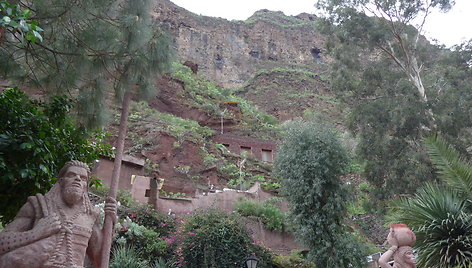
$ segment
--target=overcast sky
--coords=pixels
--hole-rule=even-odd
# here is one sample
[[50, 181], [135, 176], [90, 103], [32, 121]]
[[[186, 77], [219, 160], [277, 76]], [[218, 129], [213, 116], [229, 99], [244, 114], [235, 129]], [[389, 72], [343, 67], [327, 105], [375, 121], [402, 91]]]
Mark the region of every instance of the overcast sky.
[[[244, 20], [251, 16], [255, 11], [262, 9], [268, 9], [274, 11], [282, 11], [287, 15], [297, 15], [303, 12], [310, 13], [315, 13], [316, 9], [314, 7], [315, 0], [240, 0], [236, 1], [232, 0], [170, 0], [176, 4], [194, 13], [209, 16], [225, 18], [229, 20]], [[432, 14], [425, 27], [426, 35], [429, 39], [437, 39], [441, 43], [450, 46], [472, 39], [472, 0], [456, 0], [456, 4], [450, 12], [444, 14], [439, 12]]]

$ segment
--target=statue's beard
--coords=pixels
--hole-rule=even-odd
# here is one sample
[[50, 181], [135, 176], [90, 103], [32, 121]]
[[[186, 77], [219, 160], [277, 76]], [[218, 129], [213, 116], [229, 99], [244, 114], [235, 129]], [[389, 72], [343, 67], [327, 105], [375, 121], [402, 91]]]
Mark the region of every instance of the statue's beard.
[[66, 203], [67, 205], [72, 206], [77, 204], [81, 202], [83, 198], [83, 189], [80, 188], [75, 186], [70, 186], [65, 188], [64, 188], [62, 192], [63, 199]]

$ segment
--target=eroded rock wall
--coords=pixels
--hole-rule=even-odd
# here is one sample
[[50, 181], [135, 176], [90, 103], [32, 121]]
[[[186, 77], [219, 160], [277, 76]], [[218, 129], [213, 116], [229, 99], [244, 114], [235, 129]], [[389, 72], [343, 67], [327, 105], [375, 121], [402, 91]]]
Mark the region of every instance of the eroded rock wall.
[[309, 70], [313, 71], [323, 65], [323, 55], [322, 50], [324, 38], [316, 28], [316, 16], [307, 14], [301, 14], [295, 17], [291, 16], [286, 16], [281, 12], [274, 12], [266, 10], [261, 10], [245, 21], [229, 21], [225, 19], [199, 16], [175, 5], [167, 0], [156, 0], [153, 13], [156, 22], [173, 35], [175, 47], [180, 61], [190, 61], [198, 65], [199, 72], [204, 74], [208, 78], [227, 88], [237, 88], [241, 86], [259, 70], [279, 67]]

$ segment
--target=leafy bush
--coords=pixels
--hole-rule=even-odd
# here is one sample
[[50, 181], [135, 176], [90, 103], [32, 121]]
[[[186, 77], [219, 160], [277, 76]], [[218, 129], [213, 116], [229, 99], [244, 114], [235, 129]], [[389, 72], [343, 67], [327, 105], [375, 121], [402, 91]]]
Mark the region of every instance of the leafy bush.
[[275, 256], [274, 259], [274, 266], [277, 268], [315, 268], [315, 267], [314, 263], [308, 261], [299, 254], [295, 253], [297, 252], [292, 252], [292, 254], [286, 256], [280, 255]]
[[156, 210], [149, 205], [138, 205], [129, 208], [121, 206], [118, 211], [118, 215], [122, 218], [128, 217], [134, 222], [147, 228], [148, 229], [158, 233], [161, 238], [175, 232], [175, 220], [168, 215]]
[[106, 136], [98, 132], [94, 134], [88, 133], [84, 128], [76, 126], [68, 115], [71, 108], [71, 101], [64, 97], [56, 97], [48, 102], [39, 102], [31, 100], [22, 92], [16, 89], [6, 89], [0, 96], [0, 201], [2, 205], [0, 209], [0, 215], [3, 215], [6, 222], [12, 219], [15, 214], [24, 203], [27, 197], [39, 193], [46, 193], [56, 180], [55, 176], [59, 170], [66, 162], [75, 159], [80, 160], [89, 164], [98, 158], [99, 154], [110, 155], [110, 145], [105, 146], [102, 141]]
[[234, 204], [236, 211], [243, 216], [253, 216], [259, 218], [267, 229], [271, 230], [282, 231], [287, 231], [288, 227], [286, 221], [286, 215], [275, 205], [270, 202], [262, 202], [262, 203], [249, 200], [243, 200]]
[[[223, 160], [223, 164], [218, 165], [217, 169], [219, 176], [228, 179], [227, 186], [234, 189], [238, 189], [242, 190], [247, 189], [256, 182], [264, 182], [265, 178], [261, 175], [258, 174], [256, 175], [251, 172], [246, 172], [243, 167], [241, 170], [236, 164]], [[271, 183], [267, 182], [267, 187], [277, 187], [277, 183]], [[254, 160], [251, 157], [243, 156], [243, 160], [244, 159]], [[251, 162], [247, 161], [246, 165]]]
[[116, 226], [116, 230], [114, 239], [114, 243], [118, 245], [127, 246], [140, 253], [142, 258], [150, 262], [159, 257], [167, 258], [171, 258], [173, 252], [171, 245], [167, 244], [163, 237], [160, 233], [156, 232], [134, 222], [128, 217], [119, 221]]
[[261, 182], [261, 187], [266, 191], [278, 193], [279, 189], [281, 188], [281, 184], [277, 182]]
[[175, 223], [174, 219], [167, 215], [155, 210], [150, 206], [146, 205], [139, 205], [128, 208], [123, 206], [118, 206], [118, 214], [120, 218], [115, 227], [114, 245], [118, 245], [127, 246], [140, 253], [140, 257], [152, 263], [158, 258], [171, 259], [173, 252], [173, 245], [168, 244], [165, 239], [169, 235], [175, 231]]
[[170, 268], [170, 266], [163, 258], [159, 258], [159, 259], [155, 261], [153, 265], [150, 267], [155, 268]]
[[183, 267], [207, 268], [212, 267], [239, 268], [243, 265], [244, 259], [254, 252], [260, 261], [260, 267], [270, 267], [271, 257], [267, 250], [252, 244], [252, 240], [243, 224], [239, 221], [237, 216], [214, 210], [202, 210], [188, 217], [185, 221], [182, 227], [181, 240], [177, 263]]
[[26, 8], [22, 8], [19, 4], [11, 4], [6, 1], [0, 1], [0, 17], [3, 17], [0, 21], [0, 27], [5, 28], [17, 35], [21, 36], [20, 41], [25, 43], [28, 41], [34, 43], [37, 41], [43, 41], [42, 37], [40, 32], [44, 31], [37, 25], [39, 25], [38, 21], [32, 20], [30, 18], [31, 14], [31, 10]]

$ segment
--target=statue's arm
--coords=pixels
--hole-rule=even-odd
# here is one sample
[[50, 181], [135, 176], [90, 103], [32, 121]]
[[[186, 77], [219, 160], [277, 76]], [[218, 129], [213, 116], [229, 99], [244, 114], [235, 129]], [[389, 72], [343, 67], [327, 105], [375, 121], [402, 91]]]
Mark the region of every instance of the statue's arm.
[[6, 226], [0, 234], [0, 255], [4, 254], [20, 247], [25, 246], [56, 233], [60, 230], [61, 226], [57, 216], [53, 215], [40, 219], [34, 226], [35, 216], [33, 208], [30, 203], [26, 203], [20, 210], [14, 220]]
[[392, 268], [392, 266], [388, 263], [392, 257], [398, 247], [396, 246], [392, 246], [391, 248], [387, 250], [384, 254], [382, 254], [378, 261], [379, 266], [382, 268]]

